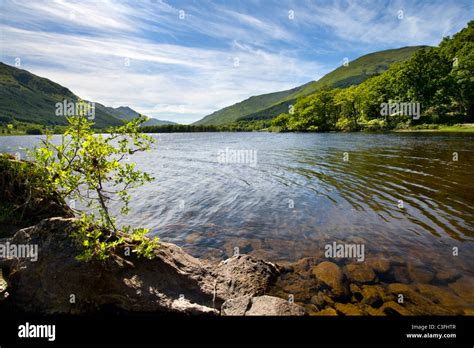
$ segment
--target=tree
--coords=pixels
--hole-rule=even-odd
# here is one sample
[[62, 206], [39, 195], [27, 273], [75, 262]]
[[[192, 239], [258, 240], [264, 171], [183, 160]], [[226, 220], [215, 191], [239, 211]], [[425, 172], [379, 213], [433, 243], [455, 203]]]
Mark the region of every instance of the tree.
[[290, 122], [290, 129], [296, 130], [325, 131], [334, 128], [337, 119], [336, 110], [334, 103], [334, 97], [337, 90], [333, 90], [329, 87], [324, 87], [318, 91], [318, 92], [298, 100], [294, 107], [294, 113], [291, 117]]
[[289, 119], [289, 115], [284, 113], [281, 113], [281, 114], [272, 119], [271, 124], [272, 126], [277, 128], [282, 131], [286, 131], [288, 128]]
[[335, 106], [337, 110], [338, 118], [335, 126], [338, 130], [347, 131], [353, 131], [358, 129], [358, 125], [357, 121], [359, 117], [359, 111], [357, 107], [358, 103], [359, 96], [356, 92], [356, 86], [351, 86], [351, 87], [338, 91], [335, 96], [334, 99]]
[[[63, 199], [78, 199], [86, 205], [87, 211], [75, 211], [81, 215], [78, 224], [78, 229], [74, 234], [81, 242], [85, 248], [83, 254], [78, 257], [83, 260], [95, 258], [103, 260], [109, 256], [109, 252], [125, 242], [123, 238], [119, 236], [119, 228], [114, 217], [110, 213], [109, 205], [110, 200], [119, 200], [122, 204], [121, 213], [126, 215], [129, 211], [130, 189], [152, 180], [148, 174], [141, 172], [135, 168], [135, 164], [128, 161], [128, 156], [140, 151], [148, 150], [152, 142], [152, 138], [139, 132], [139, 127], [147, 118], [140, 117], [120, 127], [110, 129], [108, 135], [94, 134], [91, 129], [92, 123], [83, 116], [79, 115], [67, 118], [69, 125], [62, 137], [60, 144], [56, 145], [50, 135], [43, 142], [43, 146], [36, 149], [33, 153], [38, 165], [46, 170], [46, 175], [44, 184], [47, 189], [58, 193]], [[153, 249], [159, 245], [157, 239], [151, 240], [143, 237], [149, 230], [122, 225], [121, 230], [130, 233], [133, 239], [137, 242], [132, 250], [139, 254], [151, 258]]]

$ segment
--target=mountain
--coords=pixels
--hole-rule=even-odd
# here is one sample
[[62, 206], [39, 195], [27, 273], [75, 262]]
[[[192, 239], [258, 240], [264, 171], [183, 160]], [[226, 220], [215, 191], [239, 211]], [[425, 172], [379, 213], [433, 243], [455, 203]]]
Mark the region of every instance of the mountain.
[[[40, 77], [29, 72], [0, 62], [0, 122], [10, 122], [14, 120], [31, 123], [45, 125], [66, 125], [67, 121], [64, 117], [56, 116], [56, 103], [66, 101], [76, 102], [79, 98], [68, 89], [46, 78]], [[96, 128], [105, 128], [111, 126], [117, 126], [123, 124], [123, 120], [130, 120], [138, 116], [139, 113], [128, 107], [124, 106], [117, 108], [108, 107], [96, 102], [95, 105], [95, 116], [94, 120]], [[144, 123], [147, 125], [152, 125], [173, 124], [172, 122], [166, 121], [161, 121], [153, 118]]]
[[404, 61], [411, 57], [413, 53], [422, 48], [428, 46], [413, 46], [381, 51], [364, 55], [349, 63], [348, 66], [341, 66], [327, 74], [317, 81], [313, 81], [289, 90], [255, 96], [253, 96], [243, 101], [217, 111], [194, 123], [198, 125], [220, 125], [242, 120], [270, 119], [281, 113], [287, 113], [290, 105], [294, 104], [297, 98], [308, 95], [327, 85], [337, 88], [343, 88], [355, 84], [359, 84], [374, 74], [379, 74], [387, 70], [391, 64]]
[[[124, 120], [129, 121], [139, 116], [139, 113], [127, 106], [121, 106], [117, 108], [109, 107], [107, 109], [108, 111], [113, 114], [120, 119]], [[154, 118], [150, 118], [142, 125], [145, 126], [154, 126], [172, 124], [176, 124], [176, 123], [169, 121], [163, 120], [159, 120]]]
[[[79, 98], [68, 89], [48, 79], [37, 76], [27, 71], [10, 66], [0, 62], [0, 121], [9, 122], [13, 120], [46, 125], [63, 125], [67, 124], [66, 118], [55, 115], [56, 107], [56, 103], [66, 100], [76, 102]], [[124, 123], [108, 111], [106, 107], [98, 103], [95, 103], [95, 117], [94, 121], [97, 128], [119, 125]]]
[[160, 120], [153, 118], [151, 118], [147, 120], [142, 126], [153, 126], [170, 125], [177, 124], [177, 123], [170, 121], [164, 120]]

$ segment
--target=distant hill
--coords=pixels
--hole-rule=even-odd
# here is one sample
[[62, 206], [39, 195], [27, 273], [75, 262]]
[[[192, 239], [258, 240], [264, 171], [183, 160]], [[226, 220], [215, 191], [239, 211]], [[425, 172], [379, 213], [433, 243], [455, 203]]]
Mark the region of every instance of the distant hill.
[[[50, 126], [57, 125], [66, 125], [68, 121], [63, 117], [56, 116], [56, 103], [65, 100], [76, 102], [79, 98], [67, 88], [60, 85], [46, 78], [40, 77], [29, 72], [0, 62], [0, 122], [10, 122], [14, 120], [19, 121]], [[111, 126], [117, 126], [123, 124], [123, 120], [130, 120], [138, 115], [139, 113], [128, 107], [123, 106], [118, 108], [107, 107], [97, 102], [95, 104], [95, 117], [94, 121], [97, 128], [103, 128]], [[173, 124], [172, 122], [166, 121], [162, 121], [152, 118], [145, 123], [145, 125], [154, 125]]]
[[287, 113], [290, 105], [294, 104], [298, 97], [305, 96], [313, 93], [325, 85], [342, 88], [352, 85], [359, 84], [374, 74], [379, 74], [387, 70], [390, 65], [397, 62], [401, 62], [411, 57], [413, 53], [422, 48], [428, 46], [413, 46], [396, 49], [393, 49], [367, 54], [349, 63], [349, 66], [342, 66], [327, 74], [317, 81], [313, 81], [289, 90], [255, 96], [249, 98], [243, 101], [217, 111], [194, 123], [200, 125], [220, 125], [237, 121], [242, 120], [271, 119], [281, 113]]
[[[27, 71], [10, 66], [0, 62], [0, 121], [8, 122], [14, 119], [18, 121], [47, 125], [65, 125], [67, 122], [64, 117], [60, 117], [55, 114], [56, 108], [55, 103], [65, 100], [76, 102], [79, 98], [68, 89], [46, 78], [37, 76]], [[100, 128], [110, 126], [124, 124], [121, 121], [108, 111], [106, 107], [96, 102], [95, 107], [95, 125]]]
[[[129, 121], [139, 116], [139, 113], [127, 106], [121, 106], [117, 108], [109, 107], [107, 109], [108, 111], [113, 114], [120, 119], [124, 120]], [[177, 123], [169, 121], [163, 120], [159, 120], [154, 118], [150, 118], [142, 125], [145, 126], [153, 126], [162, 125], [175, 124]]]

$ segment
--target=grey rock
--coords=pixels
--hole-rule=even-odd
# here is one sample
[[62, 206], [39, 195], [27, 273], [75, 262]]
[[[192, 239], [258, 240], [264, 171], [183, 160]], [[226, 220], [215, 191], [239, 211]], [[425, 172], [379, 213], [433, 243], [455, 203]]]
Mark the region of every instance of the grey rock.
[[251, 296], [241, 296], [241, 297], [230, 299], [225, 302], [224, 303], [221, 308], [221, 315], [226, 316], [244, 316], [246, 312], [247, 312], [251, 305]]
[[[216, 315], [222, 304], [228, 299], [243, 296], [257, 296], [263, 294], [269, 288], [279, 275], [278, 268], [273, 264], [245, 255], [236, 256], [219, 264], [193, 257], [174, 244], [161, 243], [153, 259], [138, 258], [134, 255], [127, 257], [118, 253], [113, 254], [106, 262], [79, 262], [74, 257], [82, 252], [78, 241], [70, 236], [74, 228], [74, 218], [51, 218], [43, 220], [37, 225], [18, 231], [12, 239], [15, 244], [38, 244], [39, 256], [37, 263], [27, 259], [16, 259], [9, 266], [12, 276], [9, 280], [10, 292], [15, 294], [15, 306], [20, 310], [46, 314], [59, 313], [87, 314], [95, 312], [105, 305], [124, 311], [141, 312], [161, 312], [166, 313]], [[75, 295], [75, 304], [70, 304], [70, 295]]]
[[222, 307], [222, 314], [225, 315], [266, 316], [300, 316], [305, 315], [305, 309], [298, 305], [276, 297], [264, 295], [262, 296], [251, 298], [247, 296], [229, 300], [224, 303]]

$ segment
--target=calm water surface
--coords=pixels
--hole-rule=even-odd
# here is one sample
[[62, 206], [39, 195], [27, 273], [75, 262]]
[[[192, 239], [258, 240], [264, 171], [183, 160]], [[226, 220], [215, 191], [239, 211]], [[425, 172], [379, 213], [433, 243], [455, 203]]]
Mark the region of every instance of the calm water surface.
[[[234, 248], [239, 247], [241, 253], [247, 253], [277, 261], [292, 261], [321, 254], [325, 244], [334, 241], [364, 243], [367, 256], [382, 255], [422, 261], [426, 264], [452, 257], [452, 247], [458, 247], [461, 255], [454, 261], [457, 267], [468, 272], [473, 269], [474, 229], [474, 136], [467, 134], [348, 134], [189, 133], [152, 135], [157, 140], [151, 152], [134, 155], [131, 160], [155, 177], [155, 181], [133, 192], [132, 213], [120, 222], [150, 228], [152, 233], [165, 241], [176, 243], [195, 256], [222, 259], [232, 255]], [[219, 163], [219, 151], [227, 149], [257, 151], [257, 162], [254, 167], [248, 163]], [[35, 136], [0, 137], [0, 151], [12, 153], [37, 144], [41, 137]]]

